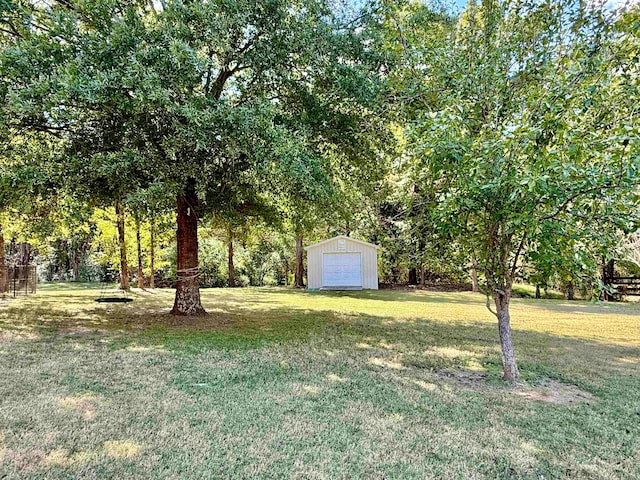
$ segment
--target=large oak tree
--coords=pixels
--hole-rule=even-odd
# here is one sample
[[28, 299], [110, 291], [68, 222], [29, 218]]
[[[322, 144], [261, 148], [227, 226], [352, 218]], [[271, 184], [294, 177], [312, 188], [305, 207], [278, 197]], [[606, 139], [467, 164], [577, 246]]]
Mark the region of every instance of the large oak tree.
[[[301, 146], [290, 139], [299, 138], [303, 146], [315, 133], [311, 128], [285, 121], [288, 104], [302, 105], [310, 116], [316, 115], [312, 108], [322, 108], [335, 137], [359, 130], [358, 116], [376, 96], [376, 83], [370, 74], [377, 61], [367, 50], [366, 32], [359, 27], [360, 17], [348, 19], [336, 16], [326, 1], [244, 0], [178, 1], [157, 2], [100, 0], [95, 2], [65, 1], [47, 3], [15, 2], [4, 11], [1, 28], [7, 41], [2, 53], [2, 74], [6, 81], [3, 99], [15, 130], [34, 129], [62, 139], [67, 147], [64, 153], [51, 159], [72, 186], [84, 185], [97, 172], [105, 171], [124, 186], [133, 182], [136, 189], [159, 185], [175, 198], [177, 225], [177, 285], [173, 314], [186, 315], [205, 313], [199, 298], [197, 221], [207, 212], [226, 208], [215, 203], [229, 197], [226, 189], [238, 183], [269, 186], [296, 171], [294, 163], [314, 162], [324, 152], [311, 149], [308, 155], [296, 155]], [[317, 85], [323, 85], [324, 99], [315, 102]], [[335, 126], [345, 126], [339, 133]]]

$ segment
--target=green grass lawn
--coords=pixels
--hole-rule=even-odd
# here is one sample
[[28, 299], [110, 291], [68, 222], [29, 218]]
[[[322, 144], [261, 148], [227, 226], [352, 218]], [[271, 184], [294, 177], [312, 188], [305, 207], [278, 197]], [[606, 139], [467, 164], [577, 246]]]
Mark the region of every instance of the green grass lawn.
[[399, 478], [630, 478], [640, 478], [640, 305], [514, 299], [512, 311], [515, 341], [524, 383], [513, 389], [500, 381], [500, 358], [495, 320], [485, 308], [483, 297], [465, 293], [399, 292], [304, 292], [281, 289], [204, 290], [203, 303], [211, 315], [200, 319], [174, 318], [166, 314], [173, 300], [170, 289], [135, 293], [133, 304], [95, 304], [99, 290], [70, 284], [45, 286], [33, 297], [0, 303], [0, 479], [56, 478]]

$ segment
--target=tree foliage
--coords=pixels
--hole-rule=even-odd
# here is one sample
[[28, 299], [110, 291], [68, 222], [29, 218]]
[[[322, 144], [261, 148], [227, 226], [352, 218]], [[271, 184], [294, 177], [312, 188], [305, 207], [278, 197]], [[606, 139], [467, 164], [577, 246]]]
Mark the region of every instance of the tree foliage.
[[408, 131], [414, 155], [407, 170], [420, 189], [430, 193], [431, 220], [442, 235], [453, 236], [470, 250], [483, 274], [485, 288], [497, 306], [506, 378], [514, 381], [519, 377], [511, 342], [508, 305], [514, 281], [524, 264], [544, 265], [561, 258], [579, 272], [595, 276], [595, 263], [620, 234], [637, 229], [640, 164], [638, 148], [638, 107], [637, 30], [629, 35], [626, 21], [618, 13], [572, 1], [538, 3], [512, 1], [471, 3], [454, 28], [426, 51], [420, 50], [411, 90], [403, 94], [422, 100], [415, 108], [415, 118]]

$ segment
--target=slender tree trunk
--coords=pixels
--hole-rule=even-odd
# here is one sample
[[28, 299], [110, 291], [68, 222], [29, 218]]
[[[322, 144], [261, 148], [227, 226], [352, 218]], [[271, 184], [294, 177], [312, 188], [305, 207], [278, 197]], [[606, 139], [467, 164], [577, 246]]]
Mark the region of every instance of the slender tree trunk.
[[2, 226], [0, 224], [0, 293], [6, 292], [7, 286], [7, 280], [6, 275], [7, 271], [6, 266], [5, 250], [5, 246]]
[[73, 281], [79, 281], [79, 273], [80, 253], [79, 251], [80, 247], [77, 240], [73, 240], [71, 246], [72, 244], [72, 269]]
[[510, 303], [510, 291], [502, 293], [494, 293], [494, 300], [496, 308], [496, 315], [498, 320], [499, 334], [501, 346], [503, 367], [503, 378], [509, 382], [514, 383], [519, 380], [519, 375], [512, 338], [510, 322], [509, 301]]
[[535, 297], [536, 299], [540, 299], [541, 297], [540, 285], [538, 283], [536, 286], [535, 293]]
[[198, 217], [195, 209], [198, 203], [195, 183], [195, 179], [189, 179], [185, 188], [177, 197], [177, 278], [174, 304], [171, 314], [185, 316], [196, 315], [206, 315], [205, 311], [201, 304], [198, 272]]
[[235, 276], [234, 257], [233, 232], [230, 228], [228, 234], [228, 285], [232, 288], [236, 286]]
[[79, 280], [79, 262], [77, 258], [74, 254], [73, 265], [73, 271], [72, 275], [73, 277], [73, 281], [76, 282]]
[[304, 288], [304, 261], [303, 238], [303, 234], [298, 234], [296, 238], [296, 262], [295, 269], [294, 288]]
[[153, 216], [150, 221], [150, 274], [149, 287], [154, 290], [155, 287], [155, 224]]
[[574, 290], [574, 286], [572, 280], [569, 280], [567, 283], [566, 288], [567, 300], [574, 300], [575, 294]]
[[[609, 287], [610, 283], [610, 281], [608, 277], [608, 272], [606, 260], [603, 257], [602, 272], [602, 282], [605, 287]], [[606, 301], [610, 300], [610, 295], [605, 289], [602, 293], [602, 297], [604, 301]]]
[[477, 268], [475, 263], [474, 262], [471, 266], [471, 273], [472, 287], [472, 291], [473, 293], [477, 293], [480, 291], [478, 279], [478, 275]]
[[425, 270], [424, 265], [421, 265], [420, 268], [420, 284], [423, 288], [425, 285]]
[[120, 289], [125, 290], [129, 290], [129, 284], [128, 271], [127, 258], [125, 234], [125, 217], [124, 208], [120, 201], [116, 201], [117, 226], [118, 232], [118, 238], [120, 254]]
[[137, 272], [137, 284], [139, 289], [144, 289], [144, 283], [143, 260], [142, 254], [141, 241], [140, 224], [139, 219], [136, 219], [136, 232], [137, 254], [138, 267]]

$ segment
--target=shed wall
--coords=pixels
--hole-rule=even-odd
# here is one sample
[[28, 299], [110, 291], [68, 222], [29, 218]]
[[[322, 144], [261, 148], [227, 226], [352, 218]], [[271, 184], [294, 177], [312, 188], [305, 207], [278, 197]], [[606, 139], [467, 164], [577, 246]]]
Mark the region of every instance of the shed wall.
[[[346, 242], [346, 249], [341, 252], [360, 252], [362, 256], [362, 271], [363, 275], [362, 284], [362, 289], [378, 289], [378, 278], [377, 249], [345, 238]], [[322, 257], [323, 253], [338, 252], [338, 239], [332, 239], [331, 241], [312, 247], [307, 250], [307, 287], [311, 289], [320, 289], [322, 286]]]

